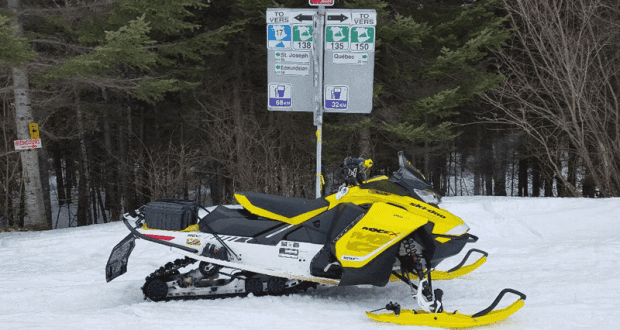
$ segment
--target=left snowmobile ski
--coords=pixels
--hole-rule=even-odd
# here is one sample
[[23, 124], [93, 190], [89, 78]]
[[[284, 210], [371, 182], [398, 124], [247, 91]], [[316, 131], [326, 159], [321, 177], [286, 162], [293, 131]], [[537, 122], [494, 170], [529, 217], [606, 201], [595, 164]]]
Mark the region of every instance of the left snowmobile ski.
[[[440, 326], [444, 323], [426, 321], [426, 314], [463, 325], [473, 323], [468, 319], [458, 322], [454, 313], [448, 315], [443, 310], [441, 289], [433, 289], [433, 279], [452, 278], [470, 272], [486, 261], [487, 252], [471, 249], [459, 265], [444, 273], [435, 269], [444, 259], [457, 255], [467, 243], [474, 243], [479, 239], [468, 232], [469, 228], [462, 219], [439, 207], [440, 197], [401, 152], [399, 156], [400, 168], [393, 175], [364, 180], [365, 172], [372, 164], [371, 160], [346, 158], [341, 169], [345, 183], [336, 194], [313, 200], [254, 193], [238, 193], [234, 195], [241, 206], [220, 206], [205, 208], [192, 201], [158, 200], [123, 215], [123, 221], [130, 231], [129, 235], [114, 247], [106, 266], [106, 278], [108, 282], [127, 272], [128, 260], [138, 239], [164, 245], [185, 257], [164, 265], [148, 276], [142, 288], [145, 298], [154, 301], [203, 297], [223, 297], [235, 295], [278, 295], [304, 291], [320, 284], [342, 286], [368, 284], [384, 287], [393, 277], [408, 285], [420, 311], [405, 310], [394, 313], [368, 313], [369, 317], [386, 322]], [[488, 323], [516, 312], [516, 307], [491, 312], [493, 305], [483, 314], [471, 317]], [[482, 253], [482, 257], [470, 265], [464, 266], [472, 252]], [[501, 292], [496, 301], [500, 300], [505, 292]]]

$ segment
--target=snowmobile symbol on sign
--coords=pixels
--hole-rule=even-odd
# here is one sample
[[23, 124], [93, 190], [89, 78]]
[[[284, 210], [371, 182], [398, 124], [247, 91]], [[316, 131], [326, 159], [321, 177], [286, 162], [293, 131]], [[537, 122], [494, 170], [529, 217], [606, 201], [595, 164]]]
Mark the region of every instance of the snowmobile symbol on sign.
[[[399, 153], [400, 168], [389, 177], [381, 176], [366, 180], [365, 174], [372, 164], [371, 160], [347, 158], [340, 169], [344, 183], [338, 194], [312, 200], [247, 192], [234, 194], [241, 207], [218, 206], [208, 210], [194, 202], [173, 200], [158, 200], [122, 216], [130, 234], [114, 247], [106, 266], [106, 278], [108, 282], [127, 272], [128, 259], [135, 246], [136, 238], [166, 246], [186, 257], [166, 264], [147, 277], [142, 290], [146, 299], [157, 301], [203, 297], [225, 297], [237, 295], [280, 295], [304, 291], [319, 284], [344, 286], [370, 284], [384, 287], [393, 277], [405, 283], [417, 305], [417, 309], [402, 309], [399, 304], [390, 302], [384, 308], [366, 313], [373, 320], [399, 324], [457, 328], [478, 326], [498, 322], [513, 314], [524, 305], [525, 295], [513, 289], [504, 289], [490, 306], [472, 315], [444, 311], [442, 290], [433, 288], [434, 279], [447, 279], [470, 272], [486, 260], [486, 252], [472, 249], [456, 267], [446, 272], [439, 272], [434, 269], [445, 259], [459, 254], [466, 244], [476, 242], [479, 238], [469, 233], [469, 228], [462, 219], [439, 207], [440, 197], [403, 155]], [[506, 294], [514, 294], [519, 298], [506, 308], [495, 309]], [[465, 262], [473, 251], [485, 256], [466, 267]], [[180, 273], [182, 269], [197, 262], [199, 267]], [[334, 88], [332, 92], [336, 100], [338, 91]]]

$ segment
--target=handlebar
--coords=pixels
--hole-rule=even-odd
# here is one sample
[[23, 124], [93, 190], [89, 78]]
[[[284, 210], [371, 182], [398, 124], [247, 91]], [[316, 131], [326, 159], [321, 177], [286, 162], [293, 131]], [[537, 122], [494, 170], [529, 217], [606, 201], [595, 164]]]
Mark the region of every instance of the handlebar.
[[363, 164], [364, 164], [365, 160], [364, 158], [355, 158], [347, 157], [346, 159], [345, 157], [344, 164], [346, 166], [359, 166]]

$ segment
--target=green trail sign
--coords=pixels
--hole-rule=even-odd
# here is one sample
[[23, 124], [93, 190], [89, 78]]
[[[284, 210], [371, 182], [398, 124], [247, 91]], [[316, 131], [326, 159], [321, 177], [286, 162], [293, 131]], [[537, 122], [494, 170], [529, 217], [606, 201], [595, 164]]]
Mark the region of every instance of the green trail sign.
[[350, 41], [349, 36], [349, 26], [337, 25], [339, 26], [326, 26], [325, 41], [325, 49], [332, 50], [348, 50]]
[[313, 29], [312, 25], [293, 25], [293, 49], [300, 50], [309, 50], [313, 49]]
[[375, 39], [375, 27], [368, 27], [354, 26], [351, 30], [351, 51], [374, 51]]

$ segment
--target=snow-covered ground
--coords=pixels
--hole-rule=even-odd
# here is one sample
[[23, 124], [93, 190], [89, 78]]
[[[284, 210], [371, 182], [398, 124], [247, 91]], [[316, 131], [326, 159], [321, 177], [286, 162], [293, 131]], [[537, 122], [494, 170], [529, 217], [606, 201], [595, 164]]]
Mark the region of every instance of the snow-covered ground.
[[[143, 300], [140, 289], [146, 276], [166, 262], [177, 258], [167, 248], [139, 240], [129, 262], [129, 272], [110, 283], [106, 283], [104, 270], [110, 251], [129, 231], [119, 222], [85, 227], [39, 232], [0, 233], [0, 329], [287, 329], [392, 329], [410, 329], [414, 327], [378, 323], [367, 318], [364, 311], [380, 308], [390, 301], [396, 301], [406, 306], [414, 306], [407, 287], [401, 283], [391, 283], [384, 287], [321, 287], [304, 294], [278, 297], [256, 297], [155, 303]], [[527, 294], [526, 306], [503, 322], [482, 329], [617, 329], [620, 322], [618, 307], [620, 300], [620, 199], [576, 199], [489, 197], [449, 197], [444, 199], [444, 207], [465, 220], [480, 240], [470, 246], [485, 250], [490, 253], [487, 263], [470, 274], [450, 281], [435, 281], [435, 287], [443, 289], [445, 309], [470, 314], [488, 306], [503, 287], [510, 287]], [[439, 269], [448, 269], [459, 261], [456, 257], [441, 264]], [[514, 301], [515, 297], [507, 294], [503, 307]]]

